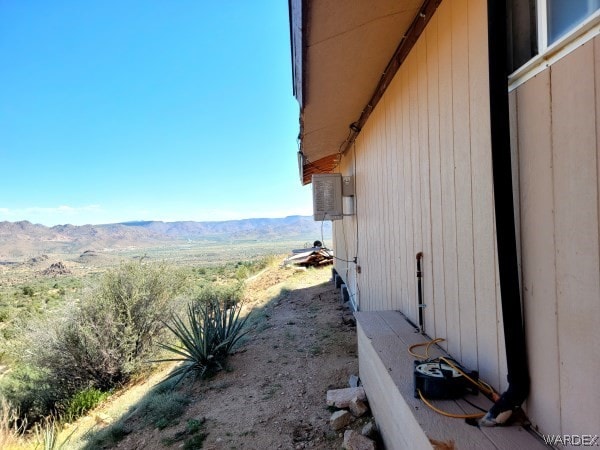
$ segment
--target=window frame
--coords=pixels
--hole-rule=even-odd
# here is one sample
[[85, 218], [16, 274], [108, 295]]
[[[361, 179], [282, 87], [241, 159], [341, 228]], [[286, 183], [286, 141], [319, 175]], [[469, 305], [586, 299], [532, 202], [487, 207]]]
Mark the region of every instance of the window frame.
[[548, 29], [547, 0], [535, 0], [537, 32], [537, 42], [538, 54], [536, 55], [509, 75], [509, 91], [513, 90], [577, 48], [600, 34], [600, 8], [580, 23], [575, 26], [554, 42], [548, 45]]

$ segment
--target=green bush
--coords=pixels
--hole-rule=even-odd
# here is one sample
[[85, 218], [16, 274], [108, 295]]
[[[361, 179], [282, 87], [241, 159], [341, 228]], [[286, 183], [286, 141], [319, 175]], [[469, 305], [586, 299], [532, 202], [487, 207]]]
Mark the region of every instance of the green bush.
[[160, 344], [164, 348], [177, 356], [161, 360], [182, 362], [183, 363], [169, 374], [165, 381], [178, 376], [178, 382], [192, 372], [202, 378], [222, 369], [222, 364], [242, 336], [247, 332], [243, 330], [248, 317], [240, 318], [241, 308], [241, 303], [234, 298], [230, 297], [217, 298], [208, 296], [208, 291], [204, 293], [195, 303], [188, 305], [185, 322], [178, 314], [173, 316], [172, 323], [166, 325], [180, 342], [176, 344]]
[[27, 285], [22, 287], [22, 294], [27, 296], [31, 297], [34, 295], [34, 291], [32, 287]]
[[163, 319], [177, 306], [176, 297], [186, 284], [182, 274], [162, 264], [144, 264], [140, 262], [122, 263], [118, 268], [108, 271], [96, 285], [90, 287], [83, 292], [80, 300], [67, 303], [53, 314], [48, 313], [36, 323], [32, 323], [29, 331], [20, 346], [19, 355], [23, 369], [20, 375], [17, 370], [9, 376], [12, 387], [6, 396], [25, 415], [31, 418], [59, 412], [64, 409], [65, 400], [88, 388], [106, 391], [128, 380], [147, 366], [146, 362], [152, 358], [164, 331]]
[[67, 403], [63, 413], [61, 414], [61, 418], [69, 422], [71, 422], [82, 416], [106, 399], [107, 399], [110, 393], [101, 391], [98, 389], [90, 387], [76, 393]]
[[21, 421], [31, 424], [42, 419], [46, 416], [55, 412], [55, 405], [64, 398], [56, 389], [52, 389], [48, 383], [48, 374], [36, 368], [25, 365], [18, 365], [1, 379], [0, 390], [2, 394], [15, 410], [18, 410]]
[[72, 317], [58, 329], [49, 346], [42, 343], [36, 365], [49, 369], [52, 374], [68, 384], [74, 383], [77, 388], [90, 385], [105, 391], [128, 380], [152, 354], [155, 342], [163, 330], [163, 318], [173, 310], [175, 297], [182, 287], [182, 281], [175, 272], [164, 265], [154, 265], [135, 262], [122, 264], [118, 269], [108, 271], [98, 285], [86, 291]]

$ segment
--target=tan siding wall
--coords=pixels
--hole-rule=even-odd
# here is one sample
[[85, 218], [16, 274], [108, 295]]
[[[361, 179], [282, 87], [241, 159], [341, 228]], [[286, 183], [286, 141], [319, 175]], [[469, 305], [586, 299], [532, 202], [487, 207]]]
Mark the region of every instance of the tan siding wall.
[[[361, 310], [400, 310], [416, 323], [418, 319], [416, 273], [416, 252], [423, 251], [423, 287], [426, 331], [429, 335], [446, 338], [445, 347], [469, 367], [479, 369], [483, 377], [498, 388], [504, 387], [501, 356], [502, 336], [497, 329], [502, 325], [497, 312], [497, 290], [488, 111], [487, 57], [485, 4], [477, 0], [457, 0], [443, 2], [356, 140], [356, 148], [343, 156], [340, 168], [343, 174], [353, 174], [356, 153], [357, 216], [335, 223], [336, 251], [346, 259], [354, 258], [341, 249], [358, 243], [358, 260], [362, 273], [357, 277]], [[338, 271], [344, 276], [347, 264], [337, 260]], [[354, 264], [348, 264], [349, 276], [356, 276]], [[344, 229], [347, 243], [340, 237]], [[351, 234], [358, 228], [358, 236]]]
[[[334, 261], [334, 265], [337, 271], [343, 278], [347, 286], [352, 301], [357, 305], [359, 301], [356, 279], [356, 265], [351, 262], [357, 254], [356, 240], [357, 232], [357, 227], [356, 215], [350, 215], [341, 220], [333, 222], [333, 235], [336, 260]], [[354, 167], [351, 160], [347, 158], [341, 162], [339, 170], [346, 175], [354, 175]]]
[[528, 410], [534, 421], [545, 433], [584, 434], [600, 425], [600, 405], [592, 374], [600, 372], [600, 276], [598, 198], [598, 126], [600, 119], [598, 60], [600, 42], [597, 38], [584, 45], [517, 89], [514, 101], [516, 105], [520, 182], [521, 248], [524, 305], [532, 376], [532, 392], [528, 402]]
[[[416, 323], [417, 317], [415, 253], [423, 251], [427, 334], [446, 338], [446, 350], [472, 368], [479, 368], [483, 378], [502, 391], [507, 388], [505, 355], [495, 237], [489, 129], [485, 3], [474, 0], [444, 1], [357, 139], [355, 148], [342, 158], [341, 172], [356, 175], [356, 215], [335, 223], [336, 249], [340, 257], [351, 260], [357, 255], [362, 274], [356, 273], [356, 265], [337, 261], [336, 266], [360, 298], [361, 310], [400, 310]], [[532, 384], [526, 408], [531, 419], [542, 433], [595, 434], [600, 420], [600, 404], [593, 381], [600, 370], [600, 170], [599, 160], [600, 102], [600, 38], [595, 38], [518, 88], [510, 97], [514, 163], [513, 172], [518, 184], [516, 206], [524, 307]]]

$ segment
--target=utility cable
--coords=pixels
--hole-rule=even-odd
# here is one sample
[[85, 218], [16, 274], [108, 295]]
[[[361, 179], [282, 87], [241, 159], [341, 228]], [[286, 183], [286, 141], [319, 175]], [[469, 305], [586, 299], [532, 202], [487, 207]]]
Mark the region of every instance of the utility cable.
[[[492, 401], [496, 402], [500, 397], [498, 393], [488, 384], [481, 380], [475, 380], [457, 365], [448, 358], [441, 356], [436, 360], [443, 362], [459, 373], [479, 390], [490, 397]], [[442, 338], [436, 338], [429, 341], [410, 345], [408, 349], [409, 354], [417, 359], [426, 360], [430, 360], [429, 354], [429, 350], [432, 345], [446, 340]], [[419, 397], [429, 408], [438, 413], [447, 417], [466, 419], [478, 419], [485, 416], [486, 412], [471, 414], [457, 414], [444, 411], [436, 407], [426, 399], [419, 389], [417, 391]], [[425, 346], [425, 354], [414, 353], [414, 348]], [[466, 400], [465, 401], [478, 409], [482, 409]]]
[[[356, 265], [357, 261], [356, 258], [353, 260], [348, 260], [341, 258], [338, 257], [333, 254], [330, 256], [335, 259], [343, 262], [350, 263], [355, 263]], [[324, 248], [327, 248], [325, 244], [323, 229], [324, 221], [321, 221], [321, 241], [323, 245]], [[332, 227], [333, 225], [333, 220], [332, 222]]]
[[468, 419], [478, 419], [483, 417], [486, 413], [464, 414], [460, 414], [450, 413], [442, 410], [436, 407], [427, 400], [418, 388], [417, 392], [420, 398], [429, 408], [438, 413], [444, 416], [453, 418]]
[[[445, 338], [437, 338], [429, 341], [415, 344], [409, 346], [408, 351], [410, 355], [418, 359], [427, 360], [429, 359], [429, 348], [434, 344], [445, 341]], [[418, 354], [413, 352], [413, 349], [422, 346], [426, 346], [425, 355]]]

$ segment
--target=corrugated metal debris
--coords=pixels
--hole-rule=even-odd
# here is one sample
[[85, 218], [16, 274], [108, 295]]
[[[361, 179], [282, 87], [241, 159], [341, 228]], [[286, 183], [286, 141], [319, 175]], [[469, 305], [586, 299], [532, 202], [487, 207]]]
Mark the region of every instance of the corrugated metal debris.
[[321, 246], [308, 247], [310, 248], [296, 249], [292, 250], [292, 254], [285, 259], [283, 263], [284, 266], [314, 267], [327, 265], [333, 263], [334, 256], [333, 251]]

